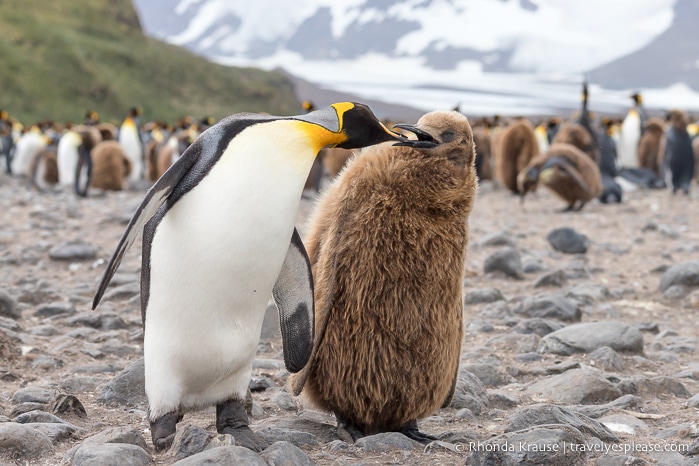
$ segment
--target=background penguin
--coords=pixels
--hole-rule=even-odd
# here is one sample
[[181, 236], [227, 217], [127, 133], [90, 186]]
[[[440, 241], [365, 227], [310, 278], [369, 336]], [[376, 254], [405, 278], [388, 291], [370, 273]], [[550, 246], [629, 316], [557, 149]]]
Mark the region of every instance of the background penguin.
[[57, 185], [58, 181], [57, 150], [57, 143], [51, 143], [46, 147], [35, 155], [30, 167], [32, 187], [40, 191], [44, 191]]
[[644, 131], [639, 143], [638, 154], [638, 164], [639, 168], [644, 168], [651, 171], [660, 177], [661, 171], [661, 167], [664, 151], [664, 122], [659, 118], [652, 117], [645, 122]]
[[670, 126], [667, 132], [664, 159], [671, 172], [672, 192], [674, 193], [681, 189], [685, 194], [689, 194], [689, 190], [695, 170], [695, 159], [691, 140], [687, 131], [687, 118], [685, 112], [675, 109], [668, 112], [668, 118]]
[[121, 145], [130, 161], [131, 167], [131, 172], [128, 179], [131, 184], [135, 185], [144, 178], [144, 151], [142, 139], [140, 132], [140, 125], [139, 118], [141, 113], [139, 108], [134, 108], [130, 108], [126, 117], [119, 128], [118, 141]]
[[320, 200], [311, 223], [307, 244], [314, 277], [317, 308], [314, 352], [306, 368], [291, 379], [294, 394], [304, 392], [313, 404], [337, 415], [339, 437], [348, 442], [365, 435], [395, 430], [423, 443], [434, 439], [418, 431], [416, 421], [449, 404], [458, 374], [463, 326], [463, 303], [462, 288], [468, 233], [467, 220], [473, 204], [477, 187], [474, 146], [470, 126], [465, 116], [456, 112], [432, 112], [423, 116], [415, 126], [399, 125], [395, 127], [415, 132], [419, 139], [409, 147], [394, 147], [385, 144], [366, 149], [355, 156]]
[[503, 130], [495, 155], [496, 174], [499, 181], [508, 189], [516, 194], [520, 192], [517, 183], [517, 176], [521, 171], [531, 160], [539, 155], [539, 148], [533, 126], [528, 120], [522, 118], [515, 121]]
[[80, 196], [86, 196], [90, 180], [92, 165], [91, 151], [101, 140], [101, 133], [93, 126], [79, 125], [73, 127], [62, 135], [58, 143], [57, 152], [57, 158], [59, 185], [72, 189]]
[[11, 161], [14, 145], [14, 138], [12, 132], [12, 124], [8, 112], [0, 108], [0, 158], [4, 159], [4, 168], [7, 173], [11, 173]]
[[237, 444], [256, 450], [266, 449], [267, 442], [249, 429], [244, 403], [267, 302], [272, 294], [279, 309], [285, 364], [291, 373], [300, 370], [309, 358], [313, 340], [313, 286], [308, 259], [294, 224], [305, 180], [319, 149], [331, 145], [352, 148], [398, 139], [364, 105], [344, 102], [305, 115], [287, 117], [240, 113], [224, 119], [201, 134], [172, 167], [148, 190], [107, 266], [92, 304], [95, 309], [123, 256], [143, 226], [141, 300], [144, 335], [145, 383], [153, 443], [158, 451], [169, 446], [184, 412], [216, 404], [216, 431], [233, 435]]
[[545, 154], [531, 161], [527, 167], [523, 170], [518, 179], [519, 188], [522, 193], [522, 199], [530, 191], [535, 191], [539, 183], [542, 183], [553, 192], [569, 204], [563, 211], [581, 210], [588, 201], [600, 196], [603, 190], [599, 169], [597, 165], [587, 154], [570, 144], [553, 144]]
[[693, 138], [692, 145], [693, 149], [695, 158], [695, 172], [694, 179], [698, 181], [699, 183], [699, 136]]
[[110, 190], [117, 191], [122, 190], [131, 168], [129, 159], [124, 152], [120, 144], [117, 141], [112, 140], [108, 141], [103, 141], [97, 144], [92, 151], [92, 170], [90, 180], [90, 186], [102, 190]]
[[37, 125], [33, 125], [30, 129], [20, 136], [16, 144], [14, 154], [11, 161], [11, 168], [10, 172], [14, 175], [28, 178], [31, 176], [30, 169], [32, 161], [41, 150], [45, 149], [48, 144], [47, 140]]
[[618, 203], [622, 202], [623, 192], [621, 185], [615, 179], [618, 175], [616, 164], [617, 156], [616, 143], [613, 137], [614, 123], [611, 119], [606, 117], [602, 119], [602, 126], [597, 135], [597, 139], [599, 142], [599, 148], [600, 158], [598, 163], [603, 189], [599, 199], [602, 203]]
[[642, 97], [639, 93], [635, 93], [630, 96], [634, 103], [633, 107], [627, 114], [622, 123], [618, 146], [619, 166], [626, 168], [638, 168], [638, 158], [637, 154], [639, 142], [642, 134], [643, 128], [647, 115], [642, 105]]
[[575, 122], [568, 122], [562, 126], [553, 140], [553, 144], [570, 144], [576, 147], [580, 150], [585, 153], [597, 164], [600, 158], [599, 151], [599, 145], [595, 137], [583, 126]]
[[490, 129], [490, 123], [487, 119], [483, 119], [480, 123], [472, 128], [475, 146], [476, 154], [475, 168], [479, 180], [493, 180], [493, 160]]

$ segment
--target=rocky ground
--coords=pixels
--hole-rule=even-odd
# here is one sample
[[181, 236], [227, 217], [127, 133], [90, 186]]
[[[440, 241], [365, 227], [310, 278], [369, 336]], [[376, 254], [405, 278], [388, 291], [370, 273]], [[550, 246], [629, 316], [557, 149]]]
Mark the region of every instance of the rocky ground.
[[[696, 356], [699, 344], [699, 187], [690, 199], [663, 191], [632, 191], [622, 205], [590, 204], [581, 213], [558, 213], [564, 204], [544, 190], [528, 198], [524, 205], [505, 191], [483, 182], [470, 222], [471, 241], [464, 284], [466, 328], [459, 381], [453, 405], [420, 422], [421, 429], [442, 439], [426, 449], [399, 434], [378, 434], [350, 446], [337, 438], [332, 416], [316, 411], [285, 391], [288, 373], [284, 370], [274, 308], [269, 308], [252, 379], [252, 428], [275, 444], [260, 455], [232, 445], [230, 437], [215, 435], [213, 409], [186, 415], [172, 450], [155, 454], [145, 414], [141, 358], [142, 338], [139, 304], [140, 241], [127, 255], [101, 306], [94, 312], [89, 309], [97, 282], [143, 192], [107, 193], [80, 200], [67, 193], [36, 193], [17, 181], [0, 174], [0, 452], [2, 464], [175, 464], [199, 464], [208, 460], [224, 464], [531, 464], [590, 465], [699, 464], [699, 361]], [[312, 205], [312, 199], [304, 199], [299, 215], [300, 226]]]

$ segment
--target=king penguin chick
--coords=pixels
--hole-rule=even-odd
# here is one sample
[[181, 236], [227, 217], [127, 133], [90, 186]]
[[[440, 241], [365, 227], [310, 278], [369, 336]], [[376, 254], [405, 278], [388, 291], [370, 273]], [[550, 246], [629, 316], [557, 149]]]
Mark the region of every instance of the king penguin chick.
[[533, 126], [528, 120], [522, 118], [509, 125], [503, 132], [495, 154], [496, 174], [500, 182], [511, 191], [516, 194], [520, 193], [517, 183], [517, 176], [530, 161], [539, 155], [539, 147]]
[[638, 166], [651, 171], [657, 175], [661, 175], [661, 167], [664, 151], [664, 122], [659, 118], [652, 117], [647, 120], [644, 126], [644, 131], [639, 142], [638, 155]]
[[671, 172], [671, 178], [673, 194], [681, 189], [685, 194], [689, 194], [689, 190], [695, 169], [695, 159], [691, 140], [687, 131], [687, 118], [685, 113], [681, 110], [675, 109], [668, 112], [668, 119], [671, 125], [667, 131], [664, 160]]
[[603, 188], [599, 169], [597, 165], [587, 154], [571, 144], [559, 144], [552, 144], [546, 153], [532, 160], [529, 164], [520, 174], [518, 178], [518, 183], [523, 199], [527, 192], [535, 190], [540, 182], [569, 204], [563, 211], [581, 210], [587, 202], [601, 195]]
[[314, 303], [312, 277], [306, 252], [294, 225], [304, 183], [319, 150], [327, 146], [355, 148], [387, 141], [403, 140], [380, 123], [366, 105], [342, 102], [304, 115], [285, 117], [246, 113], [229, 116], [203, 132], [172, 166], [152, 185], [127, 227], [105, 271], [93, 301], [93, 310], [99, 303], [122, 258], [143, 227], [141, 302], [144, 336], [145, 391], [148, 398], [152, 440], [157, 451], [169, 447], [185, 411], [216, 405], [216, 431], [234, 436], [237, 444], [259, 451], [267, 447], [267, 441], [250, 430], [244, 402], [268, 300], [272, 294], [279, 308], [285, 365], [290, 372], [298, 372], [308, 360], [313, 342]]
[[291, 378], [292, 390], [297, 396], [302, 389], [313, 405], [336, 414], [339, 437], [348, 442], [379, 432], [398, 431], [424, 444], [434, 439], [418, 430], [417, 421], [450, 403], [458, 374], [463, 326], [463, 302], [462, 289], [468, 232], [467, 219], [472, 208], [477, 187], [473, 136], [467, 118], [458, 112], [432, 112], [423, 116], [415, 126], [400, 124], [395, 127], [414, 132], [420, 140], [401, 144], [412, 147], [396, 147], [384, 144], [366, 149], [355, 156], [320, 200], [311, 223], [307, 244], [316, 286], [316, 335], [312, 357], [305, 369]]

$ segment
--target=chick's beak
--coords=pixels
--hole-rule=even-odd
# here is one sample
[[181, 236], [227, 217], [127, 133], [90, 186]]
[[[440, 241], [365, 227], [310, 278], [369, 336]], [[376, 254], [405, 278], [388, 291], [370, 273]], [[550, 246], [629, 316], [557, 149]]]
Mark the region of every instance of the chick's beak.
[[417, 137], [418, 140], [408, 139], [392, 144], [395, 146], [406, 146], [421, 149], [430, 149], [437, 146], [441, 143], [428, 133], [420, 129], [413, 125], [405, 124], [397, 124], [393, 127], [401, 129], [414, 133]]

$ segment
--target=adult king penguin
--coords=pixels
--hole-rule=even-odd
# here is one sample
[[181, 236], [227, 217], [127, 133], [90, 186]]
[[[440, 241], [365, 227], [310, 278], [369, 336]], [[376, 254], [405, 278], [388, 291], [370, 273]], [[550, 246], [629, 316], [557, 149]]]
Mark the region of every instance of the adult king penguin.
[[317, 154], [324, 147], [358, 148], [382, 142], [404, 140], [381, 124], [366, 105], [344, 102], [302, 115], [289, 117], [239, 113], [224, 119], [201, 134], [182, 156], [155, 182], [136, 211], [107, 266], [92, 305], [95, 309], [123, 256], [143, 227], [141, 302], [144, 335], [145, 387], [148, 400], [153, 444], [158, 451], [169, 446], [185, 411], [216, 405], [216, 431], [231, 434], [238, 444], [260, 452], [268, 443], [249, 429], [247, 415], [243, 406], [268, 298], [273, 295], [279, 311], [285, 363], [290, 372], [298, 372], [307, 363], [313, 343], [314, 313], [313, 288], [309, 262], [294, 222], [305, 181]]
[[619, 166], [627, 168], [636, 168], [639, 166], [638, 161], [638, 147], [647, 115], [642, 105], [642, 97], [639, 93], [635, 93], [630, 96], [634, 102], [634, 106], [627, 114], [623, 121], [622, 125], [620, 141], [618, 148]]

